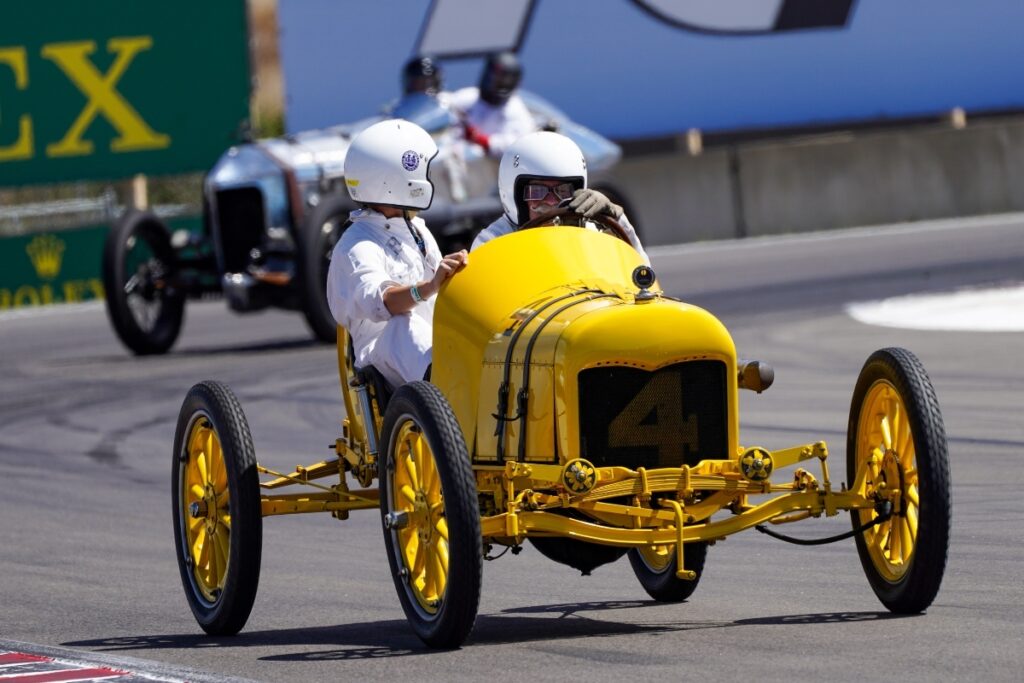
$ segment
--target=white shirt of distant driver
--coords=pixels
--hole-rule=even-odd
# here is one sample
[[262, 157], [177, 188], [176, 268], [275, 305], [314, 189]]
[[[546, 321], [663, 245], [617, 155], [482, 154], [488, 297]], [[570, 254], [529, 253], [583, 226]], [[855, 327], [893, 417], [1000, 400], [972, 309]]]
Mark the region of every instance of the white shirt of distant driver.
[[514, 92], [505, 105], [492, 105], [481, 99], [478, 87], [467, 87], [454, 92], [451, 97], [451, 106], [465, 114], [467, 120], [487, 136], [491, 155], [499, 158], [509, 146], [521, 137], [538, 129], [536, 122], [523, 100]]

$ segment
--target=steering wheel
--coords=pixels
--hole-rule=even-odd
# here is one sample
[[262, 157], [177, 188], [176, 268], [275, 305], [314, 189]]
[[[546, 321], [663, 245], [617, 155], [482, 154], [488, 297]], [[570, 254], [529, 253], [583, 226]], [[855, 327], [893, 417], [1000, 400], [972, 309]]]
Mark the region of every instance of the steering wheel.
[[532, 228], [544, 225], [551, 225], [550, 221], [554, 219], [569, 216], [571, 220], [576, 220], [581, 227], [584, 221], [591, 221], [601, 225], [603, 232], [607, 232], [632, 246], [629, 236], [625, 228], [614, 218], [605, 214], [599, 214], [589, 218], [568, 207], [569, 200], [565, 200], [550, 211], [526, 222], [519, 227], [520, 230]]

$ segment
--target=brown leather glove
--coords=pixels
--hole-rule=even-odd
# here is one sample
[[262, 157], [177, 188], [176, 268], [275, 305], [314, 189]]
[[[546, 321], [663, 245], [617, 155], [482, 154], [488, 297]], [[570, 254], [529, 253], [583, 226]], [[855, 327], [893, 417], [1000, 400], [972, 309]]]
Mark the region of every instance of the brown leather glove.
[[569, 208], [587, 218], [592, 218], [597, 215], [602, 214], [608, 215], [617, 220], [621, 218], [623, 214], [622, 207], [610, 201], [604, 194], [590, 188], [586, 188], [575, 191]]

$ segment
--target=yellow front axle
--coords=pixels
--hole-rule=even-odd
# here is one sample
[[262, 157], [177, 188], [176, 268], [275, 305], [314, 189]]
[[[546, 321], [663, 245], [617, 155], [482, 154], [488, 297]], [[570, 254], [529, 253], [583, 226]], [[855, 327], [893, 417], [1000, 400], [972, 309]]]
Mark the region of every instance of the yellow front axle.
[[[866, 472], [859, 471], [852, 489], [833, 492], [826, 462], [828, 451], [824, 441], [770, 452], [760, 448], [747, 448], [734, 460], [706, 460], [697, 465], [654, 469], [594, 466], [580, 458], [560, 466], [517, 462], [475, 468], [482, 504], [481, 530], [484, 538], [515, 546], [529, 536], [553, 536], [618, 547], [676, 546], [677, 577], [692, 580], [697, 575], [683, 566], [683, 547], [685, 543], [711, 542], [764, 523], [784, 523], [812, 516], [833, 516], [841, 510], [871, 509], [877, 501], [860, 493]], [[340, 457], [282, 474], [258, 465], [260, 473], [275, 477], [261, 484], [265, 490], [297, 485], [320, 489], [312, 493], [262, 495], [262, 516], [327, 512], [344, 520], [352, 510], [380, 508], [378, 489], [349, 490], [346, 481], [347, 459]], [[768, 477], [776, 470], [812, 459], [821, 461], [822, 482], [800, 467], [791, 480], [773, 485]], [[338, 475], [339, 483], [328, 487], [313, 480]], [[774, 496], [758, 505], [749, 504], [748, 496]], [[733, 516], [713, 522], [711, 517], [722, 510], [730, 511]], [[568, 517], [564, 510], [582, 511], [587, 520]]]

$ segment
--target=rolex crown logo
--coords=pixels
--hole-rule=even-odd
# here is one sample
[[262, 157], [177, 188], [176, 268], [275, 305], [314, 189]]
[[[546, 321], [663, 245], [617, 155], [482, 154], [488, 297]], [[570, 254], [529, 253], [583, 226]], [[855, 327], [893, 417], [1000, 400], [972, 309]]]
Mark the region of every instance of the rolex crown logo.
[[53, 235], [38, 235], [26, 246], [26, 251], [40, 279], [53, 279], [59, 274], [62, 262], [62, 256], [65, 249], [65, 242]]

